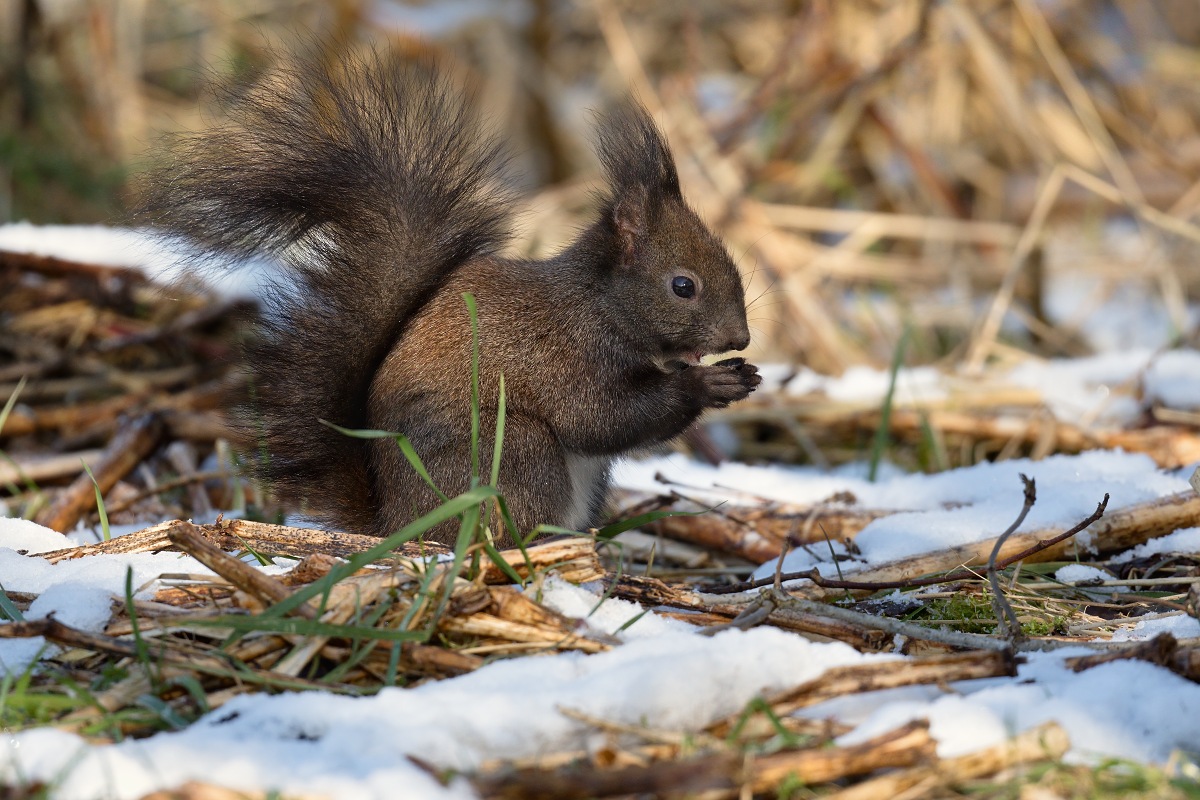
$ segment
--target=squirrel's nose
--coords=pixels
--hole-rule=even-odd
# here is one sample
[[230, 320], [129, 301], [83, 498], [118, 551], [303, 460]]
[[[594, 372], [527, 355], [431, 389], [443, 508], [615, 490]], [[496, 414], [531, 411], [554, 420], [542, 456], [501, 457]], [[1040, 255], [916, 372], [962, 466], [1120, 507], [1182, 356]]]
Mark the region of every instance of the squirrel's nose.
[[741, 351], [746, 349], [750, 343], [750, 336], [748, 332], [743, 334], [738, 335], [735, 339], [731, 339], [725, 346], [724, 351]]

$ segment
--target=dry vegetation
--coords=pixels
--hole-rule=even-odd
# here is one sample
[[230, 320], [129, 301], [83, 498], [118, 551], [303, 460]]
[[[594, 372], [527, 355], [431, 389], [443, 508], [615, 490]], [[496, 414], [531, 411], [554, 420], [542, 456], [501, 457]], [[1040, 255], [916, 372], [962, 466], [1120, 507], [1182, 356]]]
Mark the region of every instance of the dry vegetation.
[[[349, 41], [439, 52], [476, 85], [500, 127], [511, 134], [532, 200], [519, 248], [541, 254], [562, 244], [588, 209], [591, 177], [582, 110], [632, 88], [663, 121], [678, 155], [686, 192], [749, 272], [759, 355], [836, 373], [856, 364], [934, 363], [953, 379], [948, 399], [855, 405], [818, 394], [765, 393], [712, 419], [733, 427], [741, 457], [824, 464], [874, 457], [931, 470], [991, 459], [1123, 446], [1171, 468], [1200, 459], [1200, 417], [1143, 400], [1139, 384], [1114, 390], [1144, 404], [1139, 424], [1117, 428], [1055, 417], [1041, 392], [1007, 383], [1006, 368], [1023, 360], [1090, 353], [1089, 324], [1116, 295], [1145, 290], [1178, 343], [1195, 344], [1186, 306], [1197, 299], [1200, 192], [1200, 10], [1186, 2], [866, 2], [638, 4], [530, 4], [528, 14], [464, 24], [435, 37], [399, 31], [363, 2], [152, 3], [78, 2], [71, 17], [21, 17], [18, 2], [0, 11], [0, 67], [17, 80], [0, 81], [0, 215], [49, 221], [102, 219], [155, 131], [198, 125], [199, 64], [251, 72], [301, 28], [352, 30]], [[0, 624], [0, 636], [44, 636], [64, 647], [42, 670], [0, 685], [0, 726], [57, 725], [105, 742], [184, 724], [241, 692], [304, 689], [357, 693], [462, 674], [494, 658], [555, 650], [598, 652], [618, 645], [539, 605], [533, 590], [554, 571], [709, 629], [765, 623], [879, 652], [903, 635], [914, 658], [903, 670], [854, 667], [795, 688], [697, 733], [624, 728], [585, 719], [611, 741], [598, 753], [562, 753], [531, 764], [494, 764], [471, 777], [484, 795], [582, 797], [677, 792], [878, 798], [905, 796], [1196, 796], [1146, 768], [1079, 770], [1058, 765], [1066, 735], [1050, 726], [979, 757], [937, 761], [928, 732], [916, 725], [852, 748], [830, 746], [837, 726], [804, 722], [787, 713], [830, 697], [894, 686], [1010, 674], [1020, 650], [1102, 638], [1139, 615], [1197, 613], [1200, 553], [1111, 564], [1111, 582], [1067, 587], [1049, 577], [1064, 560], [1105, 558], [1198, 520], [1200, 499], [1190, 494], [1100, 514], [1089, 529], [1100, 556], [1081, 554], [1062, 531], [1018, 531], [992, 556], [994, 542], [924, 556], [794, 592], [739, 583], [750, 568], [790, 548], [845, 542], [886, 511], [841, 498], [806, 508], [752, 501], [703, 515], [656, 518], [615, 545], [577, 537], [498, 554], [477, 543], [436, 565], [415, 542], [296, 530], [247, 519], [204, 526], [172, 521], [103, 543], [54, 553], [52, 561], [107, 552], [188, 551], [217, 576], [172, 575], [153, 601], [120, 601], [104, 634], [89, 634], [49, 620]], [[1, 471], [8, 510], [62, 531], [86, 523], [198, 518], [231, 507], [277, 522], [280, 509], [238, 474], [218, 406], [236, 340], [237, 307], [197, 289], [164, 295], [133, 272], [0, 251], [0, 402], [12, 398], [0, 425]], [[1079, 670], [1108, 658], [1143, 658], [1200, 681], [1200, 648], [1163, 638], [1144, 646], [1102, 647]], [[677, 486], [662, 497], [615, 497], [614, 518], [700, 508]], [[1087, 276], [1088, 290], [1065, 317], [1049, 313], [1048, 286], [1065, 274]], [[229, 553], [298, 559], [291, 573], [272, 579]], [[10, 592], [0, 615], [19, 620], [33, 598]], [[215, 787], [190, 786], [158, 797], [224, 797]], [[899, 586], [922, 603], [872, 600]], [[688, 442], [703, 456], [717, 449], [700, 430]], [[874, 440], [885, 415], [889, 440]]]

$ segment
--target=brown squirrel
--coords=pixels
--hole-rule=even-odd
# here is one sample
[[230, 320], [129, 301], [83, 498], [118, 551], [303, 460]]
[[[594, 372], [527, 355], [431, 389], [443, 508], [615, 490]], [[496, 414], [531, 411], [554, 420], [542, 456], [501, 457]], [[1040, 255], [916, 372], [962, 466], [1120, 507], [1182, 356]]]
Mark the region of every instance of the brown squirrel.
[[[705, 366], [700, 357], [749, 346], [742, 280], [724, 246], [682, 199], [674, 158], [646, 110], [632, 102], [601, 120], [595, 142], [608, 184], [595, 219], [566, 250], [542, 262], [502, 257], [515, 201], [503, 185], [504, 153], [494, 137], [482, 135], [467, 99], [437, 68], [375, 54], [334, 65], [321, 61], [274, 71], [252, 85], [231, 88], [227, 122], [171, 145], [169, 163], [151, 175], [142, 205], [158, 228], [230, 261], [256, 255], [275, 256], [284, 267], [266, 297], [245, 355], [251, 391], [237, 414], [256, 473], [279, 495], [331, 526], [384, 537], [440, 502], [392, 440], [351, 438], [322, 423], [399, 432], [407, 436], [438, 488], [449, 497], [470, 487], [472, 330], [463, 292], [478, 299], [481, 462], [489, 465], [502, 374], [507, 407], [499, 488], [522, 535], [540, 522], [580, 530], [597, 522], [615, 455], [678, 435], [706, 410], [745, 398], [761, 381], [756, 367], [736, 358]], [[442, 526], [430, 538], [448, 541], [455, 532]]]

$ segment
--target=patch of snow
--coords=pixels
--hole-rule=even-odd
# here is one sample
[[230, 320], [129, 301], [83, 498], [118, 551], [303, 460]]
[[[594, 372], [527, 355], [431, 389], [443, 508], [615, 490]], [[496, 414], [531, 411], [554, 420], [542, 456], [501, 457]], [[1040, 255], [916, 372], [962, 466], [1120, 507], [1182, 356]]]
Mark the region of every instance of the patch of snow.
[[1118, 628], [1113, 634], [1111, 641], [1137, 641], [1150, 640], [1163, 633], [1170, 633], [1177, 639], [1191, 639], [1200, 637], [1200, 620], [1180, 612], [1142, 620], [1131, 626]]
[[[71, 546], [68, 537], [23, 519], [0, 518], [0, 585], [4, 590], [38, 594], [26, 618], [39, 619], [52, 613], [66, 624], [92, 631], [101, 630], [109, 618], [112, 599], [124, 597], [127, 572], [131, 576], [133, 589], [138, 597], [152, 597], [156, 588], [154, 579], [166, 572], [212, 573], [192, 557], [176, 553], [151, 553], [91, 556], [52, 564], [37, 555]], [[0, 639], [0, 672], [20, 672], [26, 668], [44, 643], [41, 639]]]
[[203, 258], [181, 241], [167, 239], [148, 230], [101, 226], [41, 225], [19, 222], [0, 225], [0, 249], [106, 266], [138, 269], [150, 279], [166, 287], [196, 281], [195, 268], [200, 267], [206, 287], [229, 297], [256, 297], [261, 290], [264, 271], [270, 272], [270, 261], [253, 259], [230, 269], [203, 269]]
[[[571, 584], [552, 574], [540, 587], [541, 595], [540, 600], [546, 607], [572, 618], [586, 621], [589, 627], [609, 635], [618, 635], [624, 640], [657, 636], [671, 632], [685, 632], [694, 630], [693, 626], [648, 612], [637, 604], [617, 598], [608, 598], [601, 603], [602, 598], [599, 592], [593, 592], [584, 587]], [[536, 592], [535, 587], [530, 587], [529, 592]]]
[[[1091, 514], [1106, 492], [1111, 495], [1108, 511], [1189, 489], [1183, 477], [1160, 472], [1148, 456], [1114, 451], [1093, 451], [1075, 456], [1055, 456], [1037, 461], [1022, 459], [978, 464], [933, 475], [891, 473], [874, 484], [848, 470], [825, 472], [812, 468], [755, 467], [731, 462], [714, 468], [676, 456], [619, 463], [614, 471], [614, 485], [632, 489], [662, 491], [657, 475], [687, 487], [688, 494], [718, 500], [739, 494], [804, 505], [821, 502], [838, 493], [852, 493], [862, 507], [906, 511], [872, 521], [854, 539], [865, 562], [876, 564], [928, 551], [989, 539], [1006, 529], [1023, 505], [1022, 472], [1037, 482], [1038, 499], [1021, 530], [1055, 526], [1069, 527]], [[946, 509], [948, 503], [967, 504]]]
[[1055, 579], [1067, 583], [1114, 580], [1114, 576], [1103, 570], [1092, 566], [1081, 564], [1070, 564], [1057, 570], [1054, 575]]
[[370, 12], [374, 22], [385, 28], [392, 28], [436, 40], [451, 36], [461, 29], [477, 24], [488, 24], [507, 23], [515, 27], [522, 27], [527, 24], [531, 12], [527, 4], [510, 0], [499, 2], [495, 0], [443, 0], [437, 3], [413, 4], [386, 0], [371, 5]]
[[[1053, 719], [1066, 729], [1072, 744], [1067, 761], [1089, 762], [1099, 758], [1112, 757], [1162, 764], [1175, 749], [1194, 750], [1200, 728], [1200, 686], [1161, 668], [1139, 661], [1117, 661], [1076, 673], [1064, 665], [1063, 658], [1091, 652], [1074, 648], [1056, 653], [1030, 653], [1017, 678], [955, 684], [953, 688], [965, 694], [940, 696], [932, 700], [907, 700], [884, 705], [869, 714], [855, 730], [840, 740], [844, 744], [859, 742], [916, 718], [928, 718], [942, 758], [960, 755], [1001, 743], [1009, 736]], [[819, 716], [820, 706], [805, 715]], [[974, 683], [984, 684], [974, 691]]]
[[1113, 563], [1124, 563], [1137, 559], [1145, 558], [1153, 555], [1177, 553], [1184, 554], [1195, 554], [1200, 553], [1200, 526], [1178, 530], [1165, 536], [1153, 539], [1115, 556], [1109, 560]]
[[[1114, 580], [1115, 576], [1101, 569], [1092, 566], [1081, 564], [1071, 564], [1057, 570], [1054, 576], [1057, 580], [1070, 584]], [[1131, 592], [1129, 586], [1098, 586], [1093, 588], [1076, 587], [1086, 595], [1099, 600], [1112, 595]]]
[[777, 629], [764, 628], [745, 632], [730, 629], [711, 638], [676, 632], [634, 641], [592, 657], [573, 653], [495, 662], [469, 674], [408, 689], [386, 689], [372, 697], [355, 698], [318, 693], [240, 695], [185, 730], [106, 746], [90, 746], [75, 735], [46, 729], [8, 734], [0, 753], [0, 783], [14, 779], [58, 781], [56, 796], [63, 798], [135, 798], [161, 787], [220, 776], [221, 784], [245, 792], [269, 786], [283, 793], [316, 794], [341, 798], [472, 797], [462, 782], [443, 788], [404, 758], [410, 754], [447, 768], [468, 770], [491, 758], [520, 758], [563, 749], [592, 747], [604, 740], [559, 711], [565, 708], [621, 724], [692, 730], [738, 711], [756, 695], [813, 679], [829, 667], [875, 660], [839, 643], [815, 643]]
[[20, 551], [27, 554], [37, 554], [67, 548], [75, 545], [63, 534], [40, 525], [32, 521], [18, 518], [2, 518], [0, 522], [0, 547]]
[[1161, 354], [1150, 363], [1144, 378], [1144, 387], [1147, 400], [1165, 405], [1172, 408], [1187, 410], [1200, 409], [1200, 352], [1185, 349], [1169, 351]]
[[1141, 406], [1132, 395], [1139, 375], [1151, 362], [1155, 351], [1148, 348], [1135, 348], [1074, 359], [1029, 360], [1015, 367], [1007, 376], [1013, 384], [1038, 390], [1057, 419], [1076, 422], [1082, 420], [1118, 425], [1134, 421], [1141, 412]]

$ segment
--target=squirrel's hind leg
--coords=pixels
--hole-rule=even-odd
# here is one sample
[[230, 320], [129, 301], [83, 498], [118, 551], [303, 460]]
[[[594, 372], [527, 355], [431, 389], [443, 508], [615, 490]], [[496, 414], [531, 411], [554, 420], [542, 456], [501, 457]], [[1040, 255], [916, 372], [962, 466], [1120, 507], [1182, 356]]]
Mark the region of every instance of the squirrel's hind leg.
[[[525, 536], [538, 524], [579, 527], [581, 521], [571, 518], [575, 504], [571, 470], [566, 452], [552, 433], [541, 422], [511, 413], [506, 420], [498, 485], [520, 536]], [[381, 536], [390, 535], [418, 517], [435, 509], [441, 501], [407, 460], [393, 440], [372, 441], [374, 489], [378, 510], [372, 532]], [[470, 439], [468, 430], [431, 425], [411, 426], [406, 434], [434, 483], [449, 498], [466, 491], [470, 484]], [[457, 521], [449, 521], [429, 531], [423, 538], [453, 546], [458, 533]], [[514, 544], [503, 522], [493, 513], [491, 523], [496, 545], [503, 548]], [[486, 482], [492, 458], [490, 437], [481, 437], [479, 459]], [[486, 413], [480, 424], [483, 431], [495, 432], [495, 422]], [[403, 425], [391, 429], [405, 430]]]

